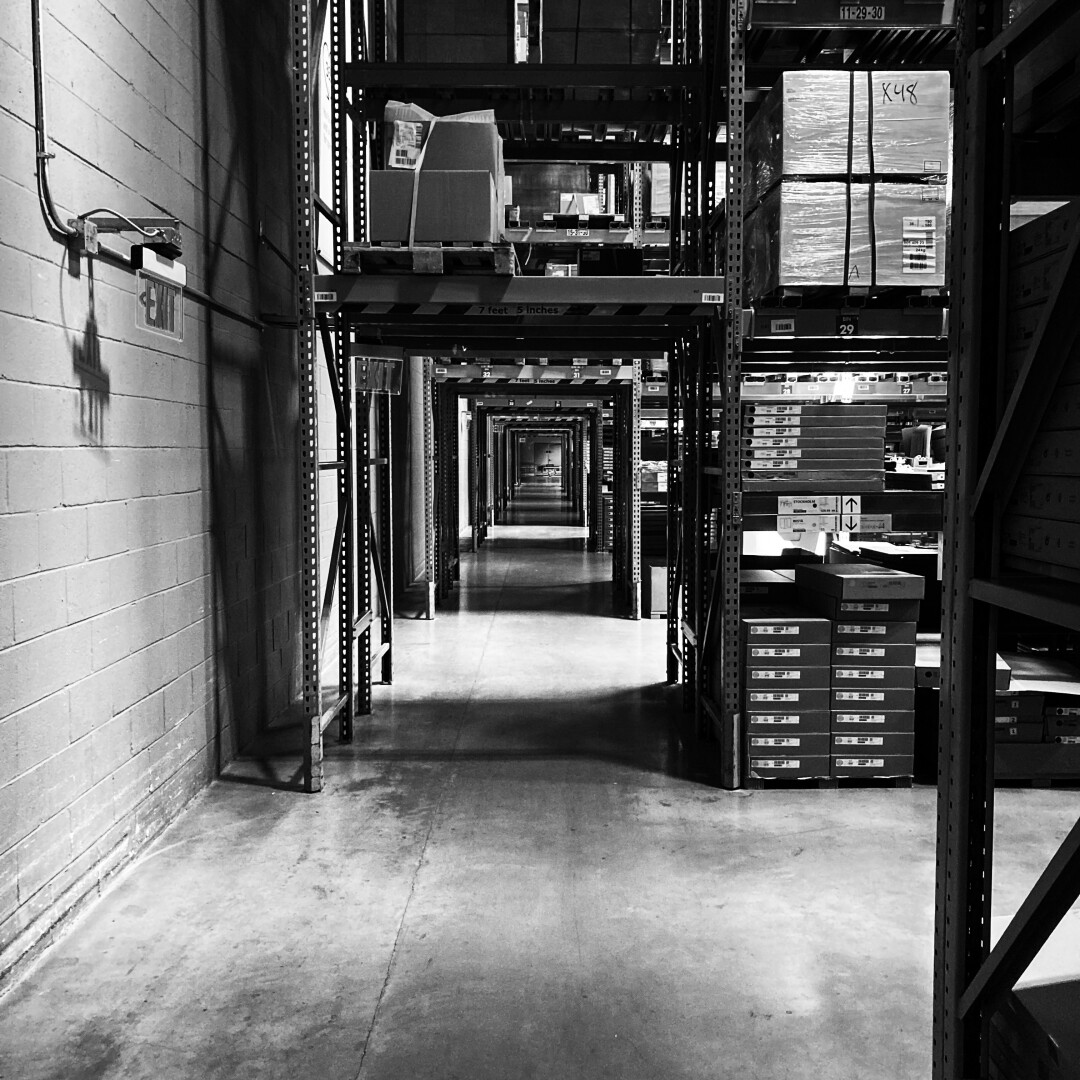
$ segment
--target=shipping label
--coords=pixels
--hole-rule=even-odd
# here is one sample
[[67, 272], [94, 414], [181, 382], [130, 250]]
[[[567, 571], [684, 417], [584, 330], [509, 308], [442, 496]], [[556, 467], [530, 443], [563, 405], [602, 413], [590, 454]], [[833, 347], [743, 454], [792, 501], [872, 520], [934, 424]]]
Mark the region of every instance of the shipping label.
[[902, 273], [907, 274], [935, 274], [937, 270], [936, 237], [937, 219], [935, 215], [903, 218], [902, 253]]
[[837, 713], [836, 718], [837, 722], [841, 723], [864, 724], [884, 724], [886, 719], [885, 713]]
[[800, 718], [798, 714], [751, 714], [753, 723], [776, 725], [798, 725]]
[[842, 701], [853, 701], [860, 702], [864, 701], [883, 702], [885, 698], [884, 692], [872, 691], [856, 691], [840, 690], [835, 692], [837, 700]]
[[837, 647], [837, 655], [843, 657], [855, 657], [884, 658], [885, 654], [885, 648], [863, 647]]
[[866, 635], [880, 635], [884, 636], [888, 630], [888, 626], [881, 624], [837, 624], [837, 633], [847, 635], [851, 634]]
[[777, 514], [786, 516], [807, 515], [825, 515], [838, 513], [838, 498], [834, 496], [779, 496], [777, 502]]
[[769, 692], [750, 692], [749, 696], [751, 703], [794, 703], [799, 701], [799, 693]]
[[773, 737], [751, 737], [751, 749], [760, 748], [796, 748], [800, 746], [800, 740], [797, 738]]
[[797, 669], [752, 669], [751, 678], [761, 680], [772, 680], [797, 681], [801, 679], [801, 670]]
[[840, 604], [840, 610], [846, 612], [860, 612], [887, 613], [889, 610], [889, 603], [842, 601]]
[[785, 624], [759, 624], [750, 626], [750, 635], [797, 636], [800, 629], [799, 625]]
[[415, 169], [423, 146], [423, 124], [419, 122], [397, 120], [393, 121], [393, 130], [390, 161], [390, 168]]
[[769, 648], [761, 647], [751, 647], [751, 656], [756, 657], [773, 657], [796, 658], [801, 656], [801, 647], [782, 648], [780, 647]]
[[885, 678], [885, 671], [881, 669], [863, 669], [836, 669], [835, 676], [841, 679], [872, 680], [880, 680]]
[[805, 516], [777, 516], [777, 531], [783, 533], [832, 532], [837, 532], [839, 519], [838, 515], [827, 515]]
[[848, 746], [884, 746], [884, 736], [855, 736], [839, 735], [834, 737], [837, 745]]
[[778, 759], [760, 759], [752, 758], [751, 762], [752, 768], [773, 769], [792, 769], [796, 770], [801, 768], [801, 761], [797, 759], [784, 758]]
[[799, 440], [795, 438], [786, 438], [782, 437], [764, 438], [751, 437], [747, 441], [748, 445], [751, 449], [766, 448], [777, 448], [781, 447], [790, 448], [798, 447]]
[[788, 427], [778, 426], [772, 426], [770, 427], [756, 427], [752, 430], [755, 436], [760, 437], [801, 436], [801, 426]]
[[751, 455], [755, 462], [761, 459], [776, 459], [801, 458], [802, 454], [802, 450], [797, 448], [793, 449], [786, 448], [782, 449], [768, 448], [751, 448]]
[[840, 768], [871, 768], [882, 769], [886, 766], [883, 758], [835, 758], [835, 765]]

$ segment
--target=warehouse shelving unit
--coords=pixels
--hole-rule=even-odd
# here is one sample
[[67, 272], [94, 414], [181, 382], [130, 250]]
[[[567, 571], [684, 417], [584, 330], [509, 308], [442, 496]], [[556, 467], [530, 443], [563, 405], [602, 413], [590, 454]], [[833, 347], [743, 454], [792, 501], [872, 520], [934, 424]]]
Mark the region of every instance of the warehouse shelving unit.
[[[428, 358], [424, 388], [428, 504], [436, 507], [427, 531], [429, 615], [454, 585], [458, 563], [455, 394], [435, 372], [456, 355], [478, 362], [484, 383], [506, 357], [526, 358], [514, 381], [546, 380], [521, 370], [531, 357], [588, 360], [585, 381], [604, 385], [603, 362], [624, 357], [635, 387], [612, 393], [620, 451], [615, 556], [616, 589], [636, 616], [640, 602], [640, 531], [634, 511], [640, 496], [635, 461], [641, 358], [680, 355], [684, 369], [701, 368], [722, 314], [723, 282], [699, 253], [710, 241], [700, 226], [703, 194], [702, 165], [717, 153], [709, 80], [697, 0], [674, 5], [675, 64], [416, 64], [396, 62], [383, 6], [329, 0], [309, 19], [310, 4], [294, 3], [298, 213], [301, 280], [300, 335], [302, 443], [318, 453], [317, 381], [314, 377], [320, 347], [335, 372], [349, 369], [355, 356]], [[507, 160], [618, 162], [629, 190], [629, 235], [589, 237], [599, 243], [671, 244], [667, 263], [679, 277], [563, 279], [485, 275], [382, 276], [351, 272], [347, 256], [365, 236], [367, 164], [382, 161], [382, 111], [389, 97], [409, 99], [439, 114], [491, 107], [504, 140]], [[319, 547], [317, 460], [304, 471], [303, 589], [305, 597], [339, 596], [341, 688], [328, 704], [317, 658], [327, 636], [306, 599], [304, 622], [305, 773], [309, 789], [319, 788], [322, 737], [331, 719], [340, 718], [339, 737], [351, 738], [352, 717], [371, 708], [371, 663], [381, 657], [385, 680], [392, 674], [392, 598], [388, 591], [389, 504], [370, 469], [354, 468], [339, 502], [340, 553], [334, 566]], [[328, 206], [313, 193], [313, 49], [327, 36], [330, 41], [335, 206]], [[642, 203], [641, 162], [667, 161], [683, 182], [669, 230], [646, 230]], [[337, 417], [341, 439], [351, 440], [364, 461], [371, 446], [389, 446], [390, 430], [365, 401]], [[489, 453], [497, 455], [507, 427], [501, 422], [476, 443], [469, 472], [484, 492]], [[475, 542], [482, 542], [495, 492], [474, 506]], [[601, 427], [596, 424], [589, 449], [594, 462], [601, 463]], [[370, 501], [373, 482], [380, 512], [371, 517], [355, 511]], [[598, 544], [602, 512], [592, 515]]]
[[[993, 1026], [1003, 1023], [1000, 1006], [1080, 892], [1080, 824], [1073, 828], [992, 951], [989, 939], [994, 807], [992, 699], [994, 653], [999, 618], [1020, 614], [1076, 632], [1080, 629], [1080, 561], [1074, 551], [1011, 554], [1002, 541], [1018, 483], [1064, 371], [1079, 382], [1075, 311], [1080, 298], [1076, 228], [1049, 277], [1046, 301], [1026, 343], [1009, 341], [1008, 211], [1012, 198], [1075, 199], [1079, 191], [1060, 147], [1071, 145], [1080, 125], [1080, 101], [1073, 72], [1080, 59], [1080, 14], [1069, 0], [1035, 0], [1010, 19], [1007, 4], [961, 4], [959, 27], [962, 61], [956, 96], [956, 175], [954, 277], [958, 284], [951, 329], [950, 473], [952, 480], [946, 503], [946, 569], [939, 769], [937, 912], [935, 951], [934, 1080], [988, 1076]], [[1005, 372], [1016, 358], [1021, 361], [1011, 388]], [[1059, 473], [1061, 480], [1077, 477], [1075, 465]]]
[[[672, 489], [681, 495], [681, 514], [673, 510], [669, 534], [680, 539], [669, 592], [683, 596], [680, 623], [669, 617], [670, 677], [681, 667], [685, 704], [693, 718], [687, 735], [708, 752], [719, 782], [728, 789], [740, 786], [746, 776], [742, 752], [739, 569], [743, 532], [775, 515], [775, 497], [743, 494], [740, 470], [741, 407], [746, 377], [758, 380], [761, 389], [789, 395], [796, 389], [792, 376], [838, 369], [861, 375], [859, 397], [882, 401], [893, 392], [902, 400], [932, 379], [945, 378], [947, 324], [943, 289], [926, 290], [902, 296], [874, 290], [835, 291], [832, 299], [793, 291], [770, 304], [750, 306], [743, 297], [745, 128], [748, 112], [785, 69], [804, 67], [951, 67], [953, 35], [948, 4], [898, 1], [875, 5], [839, 5], [823, 0], [754, 1], [729, 4], [706, 29], [716, 43], [711, 85], [723, 88], [726, 99], [726, 198], [720, 207], [710, 192], [697, 233], [681, 257], [722, 265], [726, 286], [724, 326], [711, 328], [700, 352], [711, 359], [705, 366], [688, 363], [676, 354], [669, 419], [672, 432], [681, 432], [679, 462], [672, 469]], [[903, 520], [911, 493], [883, 493], [877, 512]], [[913, 528], [933, 519], [941, 498], [930, 500], [910, 522]], [[715, 454], [709, 449], [712, 432], [719, 432]]]

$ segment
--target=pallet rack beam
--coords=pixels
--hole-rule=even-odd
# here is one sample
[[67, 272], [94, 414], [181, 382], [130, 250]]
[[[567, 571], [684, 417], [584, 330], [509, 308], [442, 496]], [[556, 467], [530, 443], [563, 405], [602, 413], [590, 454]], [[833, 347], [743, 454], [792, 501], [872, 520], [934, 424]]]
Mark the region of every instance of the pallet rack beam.
[[649, 88], [664, 90], [701, 87], [702, 74], [700, 68], [691, 64], [522, 64], [420, 63], [411, 62], [371, 63], [348, 63], [342, 73], [346, 86], [386, 89], [462, 88], [492, 90], [515, 88], [556, 90], [561, 92], [580, 89]]

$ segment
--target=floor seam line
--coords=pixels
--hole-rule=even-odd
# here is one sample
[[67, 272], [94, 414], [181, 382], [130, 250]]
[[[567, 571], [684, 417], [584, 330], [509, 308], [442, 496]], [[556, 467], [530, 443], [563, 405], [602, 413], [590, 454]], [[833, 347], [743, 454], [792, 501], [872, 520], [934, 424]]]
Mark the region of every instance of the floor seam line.
[[370, 1043], [382, 1004], [388, 988], [398, 953], [408, 913], [416, 891], [419, 876], [422, 870], [437, 818], [441, 808], [446, 787], [445, 783], [425, 835], [419, 858], [410, 883], [410, 889], [399, 922], [383, 982], [373, 1012], [354, 1080], [359, 1080], [363, 1069]]

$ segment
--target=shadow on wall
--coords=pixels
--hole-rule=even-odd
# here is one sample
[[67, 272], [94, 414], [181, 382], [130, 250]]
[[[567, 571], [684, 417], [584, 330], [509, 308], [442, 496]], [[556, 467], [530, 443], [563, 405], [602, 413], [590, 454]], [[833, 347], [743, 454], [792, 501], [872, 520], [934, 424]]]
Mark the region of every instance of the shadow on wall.
[[79, 428], [81, 436], [90, 444], [99, 447], [104, 444], [106, 415], [109, 407], [110, 377], [101, 360], [100, 339], [94, 304], [92, 269], [89, 284], [89, 310], [81, 340], [75, 339], [71, 345], [73, 368], [79, 382]]
[[[216, 703], [219, 772], [239, 754], [256, 761], [255, 779], [277, 786], [298, 785], [301, 738], [299, 651], [298, 411], [295, 330], [257, 327], [207, 308], [204, 323], [208, 414], [209, 467], [215, 587]], [[262, 313], [295, 311], [294, 277], [290, 269], [259, 242], [264, 229], [284, 251], [293, 248], [292, 93], [288, 68], [291, 39], [288, 9], [259, 3], [199, 0], [202, 51], [201, 204], [204, 291], [257, 319]], [[222, 85], [210, 77], [211, 68], [222, 75]]]

